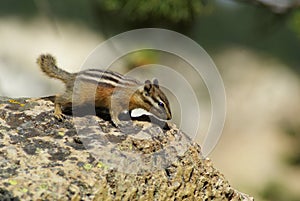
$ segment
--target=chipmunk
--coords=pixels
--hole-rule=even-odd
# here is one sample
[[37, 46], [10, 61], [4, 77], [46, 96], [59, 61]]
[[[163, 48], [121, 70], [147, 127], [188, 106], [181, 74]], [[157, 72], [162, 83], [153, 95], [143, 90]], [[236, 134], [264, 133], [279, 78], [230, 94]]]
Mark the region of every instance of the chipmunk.
[[166, 96], [159, 87], [158, 79], [154, 79], [153, 82], [146, 80], [143, 84], [137, 80], [120, 74], [115, 72], [96, 69], [91, 69], [85, 70], [75, 73], [70, 73], [58, 67], [57, 66], [55, 58], [49, 54], [43, 54], [38, 57], [37, 62], [44, 73], [50, 77], [58, 79], [65, 83], [66, 87], [66, 90], [64, 94], [55, 96], [54, 116], [61, 121], [64, 117], [60, 106], [66, 107], [79, 106], [86, 104], [95, 104], [95, 107], [103, 108], [109, 110], [112, 121], [118, 127], [121, 123], [118, 117], [124, 111], [130, 112], [135, 109], [141, 108], [151, 113], [157, 117], [164, 120], [170, 120], [172, 117], [169, 102]]

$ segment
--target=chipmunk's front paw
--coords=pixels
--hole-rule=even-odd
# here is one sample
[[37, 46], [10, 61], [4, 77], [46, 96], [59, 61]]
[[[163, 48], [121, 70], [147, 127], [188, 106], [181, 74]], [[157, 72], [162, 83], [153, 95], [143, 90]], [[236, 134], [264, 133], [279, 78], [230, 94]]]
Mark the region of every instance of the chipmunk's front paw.
[[119, 129], [129, 127], [133, 127], [133, 125], [132, 121], [122, 121], [116, 120], [118, 121], [113, 121], [113, 125], [117, 128], [121, 128]]

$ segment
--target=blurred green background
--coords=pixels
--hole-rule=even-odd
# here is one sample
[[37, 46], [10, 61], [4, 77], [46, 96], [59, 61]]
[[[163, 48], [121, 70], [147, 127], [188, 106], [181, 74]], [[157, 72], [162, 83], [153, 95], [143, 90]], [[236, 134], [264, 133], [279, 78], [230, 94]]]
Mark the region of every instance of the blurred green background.
[[[41, 96], [46, 91], [56, 93], [59, 84], [51, 85], [36, 69], [34, 62], [37, 55], [45, 51], [55, 54], [63, 65], [79, 67], [88, 53], [102, 41], [117, 34], [137, 28], [156, 27], [170, 29], [184, 34], [197, 42], [208, 52], [217, 65], [224, 81], [227, 97], [227, 117], [223, 135], [218, 145], [210, 157], [218, 168], [235, 188], [253, 196], [258, 200], [273, 201], [300, 201], [300, 195], [300, 89], [300, 1], [236, 0], [186, 0], [145, 1], [131, 0], [52, 0], [29, 0], [25, 1], [11, 0], [0, 0], [0, 95], [13, 96]], [[156, 61], [159, 57], [148, 52], [131, 57], [126, 64], [129, 68]], [[33, 75], [36, 80], [29, 81]]]

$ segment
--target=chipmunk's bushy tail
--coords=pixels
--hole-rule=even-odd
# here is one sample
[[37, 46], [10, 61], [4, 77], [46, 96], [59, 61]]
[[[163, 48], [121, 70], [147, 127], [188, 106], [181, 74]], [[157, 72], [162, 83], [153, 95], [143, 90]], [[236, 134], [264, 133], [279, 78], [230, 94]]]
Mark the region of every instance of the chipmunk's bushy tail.
[[50, 77], [58, 79], [64, 82], [66, 84], [69, 79], [71, 74], [68, 72], [61, 69], [56, 66], [56, 59], [50, 54], [43, 54], [38, 57], [37, 62], [44, 73]]

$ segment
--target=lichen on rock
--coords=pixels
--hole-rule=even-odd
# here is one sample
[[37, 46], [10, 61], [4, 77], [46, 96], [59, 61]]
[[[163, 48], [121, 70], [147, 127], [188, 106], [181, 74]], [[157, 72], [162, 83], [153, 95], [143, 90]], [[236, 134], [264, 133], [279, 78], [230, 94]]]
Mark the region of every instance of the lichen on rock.
[[13, 99], [0, 97], [0, 200], [132, 200], [252, 200], [254, 199], [233, 189], [223, 175], [213, 167], [212, 163], [209, 159], [202, 156], [200, 146], [195, 143], [186, 135], [170, 123], [166, 126], [144, 121], [133, 121], [131, 128], [127, 130], [116, 128], [107, 120], [93, 115], [89, 115], [78, 117], [67, 116], [65, 120], [60, 122], [53, 118], [53, 102], [43, 99]]

